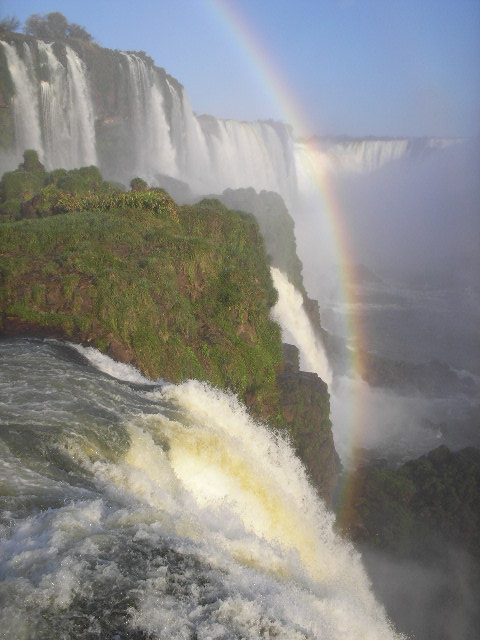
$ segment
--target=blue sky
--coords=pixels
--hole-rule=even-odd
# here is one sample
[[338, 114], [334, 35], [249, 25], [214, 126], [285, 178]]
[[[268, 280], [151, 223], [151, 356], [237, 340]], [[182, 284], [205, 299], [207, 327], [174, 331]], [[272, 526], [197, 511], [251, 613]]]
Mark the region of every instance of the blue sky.
[[[261, 118], [292, 119], [292, 111], [285, 109], [287, 98], [294, 101], [297, 118], [295, 124], [298, 134], [397, 135], [427, 135], [470, 136], [480, 134], [480, 0], [81, 0], [0, 0], [0, 17], [13, 15], [23, 22], [30, 14], [60, 11], [70, 20], [85, 27], [103, 47], [143, 50], [183, 84], [196, 112], [247, 120]], [[229, 12], [240, 16], [257, 48], [255, 52], [218, 7], [226, 4]]]

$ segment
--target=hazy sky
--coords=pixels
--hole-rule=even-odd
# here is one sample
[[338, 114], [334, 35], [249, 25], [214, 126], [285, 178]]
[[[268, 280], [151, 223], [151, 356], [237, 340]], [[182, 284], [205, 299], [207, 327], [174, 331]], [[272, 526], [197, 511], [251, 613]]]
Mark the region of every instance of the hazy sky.
[[22, 22], [31, 14], [61, 11], [69, 20], [85, 27], [102, 46], [128, 50], [143, 50], [184, 85], [196, 112], [245, 120], [272, 118], [293, 122], [298, 133], [365, 135], [427, 135], [470, 136], [480, 134], [480, 0], [9, 0], [0, 0], [0, 17], [14, 15]]

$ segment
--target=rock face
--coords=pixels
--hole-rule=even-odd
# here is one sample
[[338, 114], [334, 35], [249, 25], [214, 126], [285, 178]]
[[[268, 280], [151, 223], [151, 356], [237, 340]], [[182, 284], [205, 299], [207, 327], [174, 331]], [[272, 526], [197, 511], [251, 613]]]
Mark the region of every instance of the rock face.
[[419, 557], [438, 552], [434, 546], [443, 540], [470, 553], [480, 563], [480, 450], [471, 447], [455, 452], [449, 450], [444, 444], [432, 451], [397, 468], [391, 468], [378, 462], [361, 466], [356, 470], [353, 482], [355, 489], [350, 504], [343, 511], [339, 526], [356, 541], [400, 556]]
[[277, 376], [280, 395], [279, 403], [284, 417], [289, 427], [297, 453], [305, 465], [310, 477], [323, 499], [331, 506], [333, 493], [340, 468], [340, 461], [334, 446], [330, 420], [329, 395], [327, 385], [314, 373], [299, 371], [299, 353], [297, 348], [284, 343], [284, 370]]
[[[127, 185], [135, 175], [153, 184], [170, 188], [164, 177], [186, 183], [195, 195], [221, 191], [228, 187], [251, 187], [276, 191], [291, 199], [296, 196], [295, 143], [288, 125], [269, 121], [248, 123], [196, 115], [181, 84], [143, 52], [114, 51], [74, 38], [61, 42], [46, 43], [25, 35], [11, 33], [0, 38], [0, 86], [1, 100], [5, 107], [0, 107], [0, 170], [10, 170], [26, 148], [36, 149], [46, 168], [63, 167], [69, 169], [92, 164], [98, 166], [107, 179]], [[176, 187], [183, 201], [190, 200], [188, 193], [177, 182]]]
[[[314, 374], [299, 372], [297, 348], [286, 347], [283, 359], [279, 326], [270, 319], [270, 310], [276, 299], [263, 240], [258, 224], [251, 215], [230, 211], [216, 200], [205, 200], [194, 206], [178, 207], [164, 191], [147, 189], [122, 192], [101, 184], [101, 176], [94, 167], [68, 171], [26, 170], [23, 165], [16, 171], [5, 174], [0, 183], [0, 212], [8, 201], [32, 206], [34, 218], [18, 220], [4, 212], [0, 242], [0, 336], [28, 335], [62, 338], [95, 346], [120, 361], [132, 363], [152, 378], [162, 377], [177, 382], [193, 377], [236, 392], [254, 414], [280, 430], [287, 431], [318, 492], [330, 504], [338, 467], [329, 418], [329, 397], [326, 385]], [[98, 190], [92, 190], [90, 180], [94, 180]]]

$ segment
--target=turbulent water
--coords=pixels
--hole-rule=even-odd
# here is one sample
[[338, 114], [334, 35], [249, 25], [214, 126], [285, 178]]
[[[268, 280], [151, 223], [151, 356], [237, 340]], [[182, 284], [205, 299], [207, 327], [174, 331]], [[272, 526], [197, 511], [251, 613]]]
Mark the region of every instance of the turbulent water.
[[235, 398], [193, 381], [178, 386], [148, 382], [132, 369], [113, 362], [93, 350], [75, 349], [55, 342], [16, 340], [0, 342], [0, 433], [2, 505], [0, 565], [1, 626], [3, 637], [14, 638], [326, 638], [346, 639], [395, 637], [380, 606], [375, 600], [356, 552], [332, 532], [332, 518], [307, 482], [303, 469], [286, 442], [250, 419]]

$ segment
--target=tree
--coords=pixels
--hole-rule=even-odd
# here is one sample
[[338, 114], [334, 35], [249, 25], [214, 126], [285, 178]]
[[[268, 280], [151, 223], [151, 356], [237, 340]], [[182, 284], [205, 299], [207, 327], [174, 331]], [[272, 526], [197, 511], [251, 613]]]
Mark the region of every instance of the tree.
[[136, 191], [143, 191], [148, 190], [148, 185], [146, 181], [141, 178], [137, 177], [136, 177], [131, 180], [130, 184], [131, 190]]
[[15, 31], [19, 28], [20, 24], [19, 20], [13, 16], [9, 16], [0, 20], [0, 34], [6, 34], [7, 32], [11, 32]]
[[19, 165], [19, 169], [29, 172], [38, 171], [44, 171], [44, 165], [40, 162], [37, 151], [32, 149], [28, 149], [24, 151], [23, 156], [24, 162]]
[[27, 34], [39, 39], [46, 40], [51, 39], [49, 34], [48, 27], [46, 17], [39, 14], [33, 14], [25, 21], [24, 32]]
[[73, 23], [69, 23], [63, 14], [59, 12], [52, 12], [45, 15], [33, 14], [26, 20], [24, 29], [25, 33], [42, 40], [51, 41], [63, 42], [70, 37], [92, 42], [92, 36], [80, 25]]
[[64, 41], [67, 35], [67, 31], [68, 23], [64, 15], [59, 12], [52, 12], [46, 15], [47, 27], [52, 39], [55, 41]]
[[77, 39], [91, 42], [93, 39], [91, 35], [81, 26], [77, 24], [73, 23], [69, 23], [67, 29], [67, 33], [68, 37], [75, 38]]

